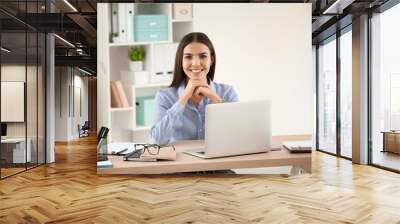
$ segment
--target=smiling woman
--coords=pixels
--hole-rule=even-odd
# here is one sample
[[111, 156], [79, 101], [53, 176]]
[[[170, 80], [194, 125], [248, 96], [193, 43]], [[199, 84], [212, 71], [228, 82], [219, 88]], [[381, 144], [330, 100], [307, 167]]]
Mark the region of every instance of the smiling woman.
[[192, 32], [183, 37], [178, 47], [175, 60], [174, 75], [170, 88], [164, 89], [159, 91], [156, 96], [155, 117], [153, 125], [150, 131], [150, 136], [152, 140], [158, 144], [166, 144], [174, 142], [178, 140], [189, 140], [204, 139], [204, 135], [205, 107], [210, 103], [233, 102], [238, 101], [238, 97], [234, 89], [230, 86], [213, 82], [216, 63], [216, 54], [212, 43], [206, 34], [198, 32]]

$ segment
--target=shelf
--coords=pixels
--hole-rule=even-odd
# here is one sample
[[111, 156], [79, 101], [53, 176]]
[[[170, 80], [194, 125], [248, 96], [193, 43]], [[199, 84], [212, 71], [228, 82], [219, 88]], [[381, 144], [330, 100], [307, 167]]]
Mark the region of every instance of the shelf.
[[172, 22], [192, 22], [192, 19], [183, 19], [185, 20], [179, 19], [172, 19]]
[[137, 46], [146, 45], [157, 44], [174, 43], [171, 41], [152, 41], [148, 42], [134, 42], [118, 43], [109, 43], [109, 46], [112, 47], [130, 46]]
[[111, 108], [111, 112], [115, 112], [126, 111], [133, 111], [134, 108], [132, 107], [123, 107], [117, 108], [113, 107], [115, 108]]
[[148, 126], [138, 126], [134, 128], [133, 127], [132, 131], [146, 131], [150, 129], [150, 127]]
[[[119, 14], [113, 14], [113, 10], [117, 12], [120, 10], [129, 10], [132, 5], [127, 9], [124, 3], [111, 4], [107, 3], [98, 5], [98, 14], [99, 24], [103, 25], [98, 27], [98, 44], [103, 47], [99, 53], [98, 61], [104, 65], [106, 71], [105, 78], [98, 80], [98, 100], [104, 102], [111, 102], [112, 95], [109, 81], [114, 80], [121, 80], [130, 106], [125, 108], [121, 107], [110, 107], [108, 103], [104, 103], [98, 104], [103, 112], [97, 116], [106, 122], [104, 125], [110, 127], [109, 141], [131, 141], [133, 138], [136, 141], [148, 142], [148, 133], [150, 129], [149, 123], [141, 126], [136, 121], [137, 110], [142, 109], [136, 106], [136, 101], [149, 98], [153, 100], [159, 90], [169, 87], [172, 81], [172, 74], [176, 50], [182, 37], [193, 31], [193, 25], [194, 19], [189, 17], [179, 17], [173, 19], [173, 10], [172, 3], [162, 4], [133, 4], [133, 10], [134, 14], [163, 14], [167, 15], [167, 35], [162, 39], [141, 39], [144, 41], [139, 41], [135, 37], [135, 28], [131, 21], [122, 23], [118, 23], [119, 18]], [[148, 79], [145, 80], [143, 75], [143, 83], [138, 76], [136, 81], [134, 72], [128, 71], [130, 67], [129, 60], [127, 56], [129, 49], [136, 46], [140, 46], [144, 48], [146, 52], [146, 57], [143, 65], [148, 74]], [[126, 37], [116, 38], [110, 38], [110, 33], [119, 33], [121, 29], [132, 31], [133, 35], [126, 33]], [[163, 75], [157, 75], [160, 71]]]
[[163, 87], [166, 87], [170, 85], [172, 83], [168, 82], [170, 83], [153, 83], [149, 84], [139, 85], [133, 86], [137, 89], [148, 88]]

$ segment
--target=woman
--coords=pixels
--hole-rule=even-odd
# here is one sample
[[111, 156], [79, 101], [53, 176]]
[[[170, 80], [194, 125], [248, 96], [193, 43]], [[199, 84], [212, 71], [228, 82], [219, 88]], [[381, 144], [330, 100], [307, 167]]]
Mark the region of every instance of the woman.
[[233, 102], [238, 101], [238, 96], [232, 87], [228, 85], [213, 82], [216, 63], [216, 56], [214, 48], [208, 37], [204, 33], [196, 32], [185, 35], [179, 44], [176, 55], [173, 80], [169, 88], [161, 90], [157, 93], [155, 101], [155, 114], [154, 123], [150, 130], [150, 137], [156, 143], [162, 145], [170, 143], [179, 140], [189, 140], [204, 139], [205, 107], [210, 103]]

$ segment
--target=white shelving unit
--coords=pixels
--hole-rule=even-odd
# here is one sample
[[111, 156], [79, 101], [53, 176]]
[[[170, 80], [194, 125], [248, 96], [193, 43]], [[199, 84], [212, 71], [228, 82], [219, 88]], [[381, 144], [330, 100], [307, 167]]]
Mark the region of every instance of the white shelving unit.
[[131, 111], [135, 108], [131, 107], [123, 107], [119, 108], [111, 108], [111, 112], [115, 112], [126, 111]]
[[136, 127], [131, 130], [133, 131], [148, 131], [150, 128], [150, 126], [136, 126]]
[[169, 81], [168, 83], [152, 83], [140, 85], [135, 85], [134, 87], [137, 89], [154, 88], [161, 87], [166, 87], [170, 85]]
[[[99, 127], [104, 126], [110, 128], [108, 142], [123, 141], [148, 142], [148, 131], [150, 127], [146, 126], [141, 126], [136, 124], [136, 98], [146, 96], [155, 96], [157, 91], [170, 85], [170, 80], [160, 80], [156, 83], [155, 74], [169, 74], [162, 77], [172, 77], [172, 72], [175, 54], [178, 43], [182, 37], [193, 30], [192, 19], [187, 19], [173, 20], [172, 3], [156, 4], [142, 3], [103, 3], [98, 5], [98, 23], [98, 66], [98, 121]], [[112, 11], [116, 6], [119, 10], [127, 8], [133, 10], [133, 14], [162, 14], [167, 15], [168, 21], [168, 39], [162, 41], [142, 42], [135, 42], [134, 39], [121, 42], [114, 43], [115, 22]], [[134, 79], [134, 74], [128, 76], [129, 67], [128, 50], [134, 46], [141, 46], [145, 49], [146, 53], [144, 64], [144, 70], [150, 74], [150, 82], [146, 84], [135, 84]], [[130, 105], [125, 108], [111, 108], [111, 101], [110, 82], [113, 80], [121, 80]], [[128, 32], [135, 32], [133, 25]], [[127, 24], [136, 24], [133, 22], [123, 22]], [[169, 55], [165, 52], [174, 52]], [[136, 35], [130, 33], [131, 37]]]

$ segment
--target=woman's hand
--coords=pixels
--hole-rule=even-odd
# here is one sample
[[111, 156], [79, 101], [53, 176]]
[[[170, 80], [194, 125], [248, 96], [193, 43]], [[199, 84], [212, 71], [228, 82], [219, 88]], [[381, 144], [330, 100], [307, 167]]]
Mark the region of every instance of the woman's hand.
[[198, 80], [190, 79], [187, 84], [183, 93], [179, 100], [179, 101], [182, 105], [186, 105], [187, 101], [193, 96], [196, 89], [197, 88], [199, 88], [203, 86], [208, 86], [206, 81], [205, 84], [203, 80]]
[[218, 103], [222, 102], [222, 100], [216, 92], [215, 92], [207, 85], [208, 86], [203, 86], [197, 87], [193, 95], [196, 98], [202, 98], [200, 97], [204, 96], [208, 98], [214, 103]]

